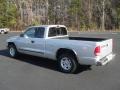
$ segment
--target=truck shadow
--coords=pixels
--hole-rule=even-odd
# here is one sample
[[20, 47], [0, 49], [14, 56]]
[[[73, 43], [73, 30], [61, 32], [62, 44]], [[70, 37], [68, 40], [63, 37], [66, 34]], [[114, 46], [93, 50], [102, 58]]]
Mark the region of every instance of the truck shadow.
[[[28, 63], [34, 65], [45, 68], [52, 70], [57, 71], [59, 72], [58, 65], [57, 67], [57, 62], [52, 60], [38, 57], [27, 55], [22, 54], [17, 58], [12, 60], [17, 60]], [[79, 65], [79, 67], [75, 74], [78, 74], [88, 70], [92, 70], [91, 69], [89, 66], [85, 66]], [[7, 50], [5, 48], [4, 50], [0, 50], [0, 56], [3, 56], [11, 58], [9, 55]]]

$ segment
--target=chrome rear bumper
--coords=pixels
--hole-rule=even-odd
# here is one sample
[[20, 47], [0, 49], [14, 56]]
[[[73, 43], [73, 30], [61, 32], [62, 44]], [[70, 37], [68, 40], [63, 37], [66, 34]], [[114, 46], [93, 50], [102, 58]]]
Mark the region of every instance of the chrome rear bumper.
[[97, 62], [97, 66], [101, 66], [105, 65], [112, 60], [113, 60], [113, 59], [116, 55], [112, 53], [103, 58], [98, 61]]

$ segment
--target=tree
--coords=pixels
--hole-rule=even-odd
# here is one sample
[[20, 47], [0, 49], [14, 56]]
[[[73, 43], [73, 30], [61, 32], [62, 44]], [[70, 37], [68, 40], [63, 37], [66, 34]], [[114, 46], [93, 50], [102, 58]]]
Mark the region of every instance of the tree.
[[63, 24], [78, 30], [85, 29], [83, 30], [99, 29], [103, 29], [101, 30], [107, 29], [105, 30], [114, 29], [118, 29], [120, 25], [120, 0], [0, 0], [0, 27], [14, 27], [16, 26], [18, 30], [25, 28], [23, 27], [31, 25], [50, 24]]
[[0, 17], [0, 27], [14, 27], [16, 25], [17, 21], [16, 16], [17, 18], [17, 11], [15, 7], [15, 5], [10, 2], [6, 0], [0, 0], [0, 12], [1, 10]]

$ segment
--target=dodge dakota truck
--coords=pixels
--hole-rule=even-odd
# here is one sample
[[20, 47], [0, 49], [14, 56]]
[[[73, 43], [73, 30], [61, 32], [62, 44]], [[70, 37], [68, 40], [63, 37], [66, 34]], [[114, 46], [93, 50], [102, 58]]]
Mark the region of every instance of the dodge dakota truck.
[[21, 53], [31, 55], [40, 57], [47, 58], [51, 60], [56, 60], [61, 71], [67, 73], [74, 73], [78, 67], [78, 65], [92, 65], [101, 66], [106, 64], [113, 59], [114, 55], [115, 56], [112, 51], [113, 47], [113, 40], [111, 39], [101, 38], [97, 38], [79, 37], [70, 37], [68, 34], [66, 26], [62, 25], [42, 25], [40, 26], [34, 26], [27, 28], [24, 33], [23, 33], [18, 36], [14, 36], [9, 38], [7, 41], [8, 50], [11, 57], [15, 58], [16, 57]]

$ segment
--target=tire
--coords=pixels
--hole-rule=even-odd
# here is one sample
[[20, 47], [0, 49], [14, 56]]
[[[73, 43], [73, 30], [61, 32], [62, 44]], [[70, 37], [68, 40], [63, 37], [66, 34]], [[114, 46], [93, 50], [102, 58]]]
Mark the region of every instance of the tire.
[[5, 34], [8, 34], [8, 32], [5, 32]]
[[10, 57], [15, 58], [18, 56], [18, 52], [15, 45], [10, 45], [8, 46], [9, 52]]
[[66, 53], [61, 55], [58, 57], [58, 63], [60, 71], [64, 72], [65, 73], [75, 73], [75, 71], [76, 71], [78, 67], [78, 63], [75, 57], [72, 55]]

